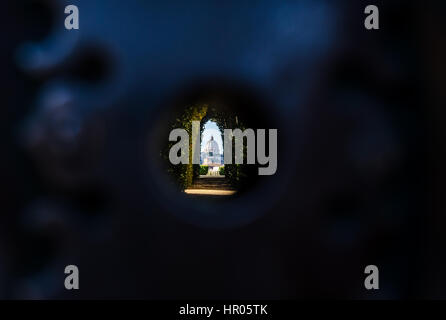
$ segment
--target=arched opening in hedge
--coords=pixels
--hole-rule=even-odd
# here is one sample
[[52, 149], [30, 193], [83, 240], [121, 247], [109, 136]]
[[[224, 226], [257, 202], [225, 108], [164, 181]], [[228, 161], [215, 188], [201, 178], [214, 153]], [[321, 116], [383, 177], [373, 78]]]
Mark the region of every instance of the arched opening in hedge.
[[223, 133], [214, 121], [210, 120], [206, 121], [202, 120], [201, 126], [203, 126], [203, 130], [201, 135], [200, 156], [200, 177], [203, 178], [207, 177], [211, 177], [218, 178], [216, 177], [224, 178], [224, 158], [223, 137]]
[[[209, 122], [215, 123], [218, 129], [220, 135], [219, 139], [222, 143], [222, 149], [223, 149], [224, 133], [224, 129], [233, 129], [237, 128], [244, 130], [247, 128], [241, 116], [231, 107], [221, 102], [212, 101], [208, 103], [195, 103], [178, 110], [178, 112], [169, 126], [170, 130], [178, 128], [185, 129], [191, 138], [192, 136], [192, 121], [200, 121], [200, 137], [202, 139], [205, 128], [205, 124]], [[181, 191], [188, 190], [197, 186], [197, 180], [201, 176], [205, 174], [202, 164], [192, 164], [192, 139], [189, 139], [189, 164], [182, 164], [174, 165], [169, 162], [168, 154], [170, 149], [176, 142], [168, 142], [161, 154], [167, 166], [167, 172], [174, 180]], [[243, 191], [249, 187], [257, 178], [257, 165], [237, 164], [226, 164], [219, 169], [219, 174], [225, 180], [220, 182], [225, 184], [224, 188], [235, 192], [221, 193], [227, 195], [233, 195], [234, 193]], [[200, 189], [212, 189], [212, 184], [201, 183], [198, 187]], [[246, 159], [246, 140], [243, 151]], [[202, 144], [208, 142], [200, 140]], [[221, 161], [223, 165], [224, 158], [222, 157]], [[234, 157], [232, 162], [234, 163]]]

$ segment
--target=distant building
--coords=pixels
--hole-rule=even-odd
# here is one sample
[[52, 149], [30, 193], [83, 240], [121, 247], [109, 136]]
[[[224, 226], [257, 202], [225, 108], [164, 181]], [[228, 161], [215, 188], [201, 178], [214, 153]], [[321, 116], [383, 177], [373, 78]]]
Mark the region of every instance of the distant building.
[[223, 163], [223, 154], [220, 153], [219, 147], [215, 140], [214, 141], [213, 136], [211, 136], [210, 140], [207, 142], [203, 150], [203, 152], [201, 152], [201, 164], [204, 165], [211, 167], [220, 167]]

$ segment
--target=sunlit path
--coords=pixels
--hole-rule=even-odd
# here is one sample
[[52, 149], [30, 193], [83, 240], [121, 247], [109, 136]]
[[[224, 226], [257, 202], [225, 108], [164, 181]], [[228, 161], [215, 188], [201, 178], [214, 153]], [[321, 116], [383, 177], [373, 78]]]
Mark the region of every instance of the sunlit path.
[[185, 190], [185, 194], [196, 195], [201, 195], [224, 196], [229, 196], [235, 194], [236, 192], [231, 186], [224, 176], [201, 176], [195, 180], [191, 187]]
[[236, 191], [232, 190], [224, 190], [206, 189], [187, 189], [186, 188], [185, 193], [195, 195], [210, 195], [223, 196], [227, 196], [232, 195], [236, 193]]

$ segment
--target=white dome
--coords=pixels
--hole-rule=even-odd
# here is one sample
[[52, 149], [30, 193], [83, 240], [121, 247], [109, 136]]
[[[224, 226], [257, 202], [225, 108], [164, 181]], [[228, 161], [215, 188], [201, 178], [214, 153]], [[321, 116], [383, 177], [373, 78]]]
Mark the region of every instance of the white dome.
[[211, 136], [211, 138], [206, 144], [204, 148], [204, 152], [209, 154], [210, 153], [215, 156], [220, 154], [219, 147], [215, 140], [214, 141], [213, 136]]

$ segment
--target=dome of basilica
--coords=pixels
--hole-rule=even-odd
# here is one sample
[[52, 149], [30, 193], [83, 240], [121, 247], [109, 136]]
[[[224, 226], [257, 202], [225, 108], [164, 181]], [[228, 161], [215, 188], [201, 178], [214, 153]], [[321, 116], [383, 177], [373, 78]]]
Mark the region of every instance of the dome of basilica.
[[211, 138], [206, 144], [204, 148], [204, 152], [212, 156], [219, 155], [220, 153], [219, 147], [215, 140], [214, 141], [213, 136], [211, 136]]

